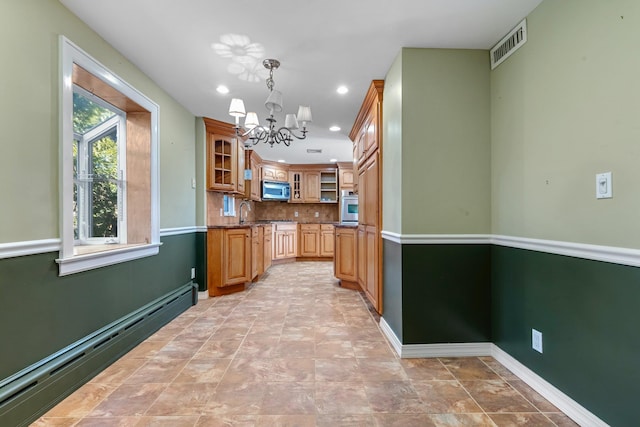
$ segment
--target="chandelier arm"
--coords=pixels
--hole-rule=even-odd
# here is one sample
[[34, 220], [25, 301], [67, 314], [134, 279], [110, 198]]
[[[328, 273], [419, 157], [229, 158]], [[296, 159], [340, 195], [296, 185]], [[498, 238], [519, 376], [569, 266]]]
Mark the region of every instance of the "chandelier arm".
[[289, 135], [290, 135], [300, 140], [302, 140], [306, 138], [306, 133], [308, 132], [305, 127], [301, 130], [302, 134], [301, 136], [296, 135], [293, 130], [290, 129], [285, 127], [280, 127], [282, 128], [278, 129], [278, 133], [280, 133], [283, 131], [287, 131]]

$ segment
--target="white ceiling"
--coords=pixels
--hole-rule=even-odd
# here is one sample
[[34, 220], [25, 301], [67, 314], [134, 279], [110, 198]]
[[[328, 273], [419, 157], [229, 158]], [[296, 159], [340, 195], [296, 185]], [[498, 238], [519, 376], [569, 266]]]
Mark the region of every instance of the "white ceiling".
[[[280, 59], [281, 67], [274, 72], [275, 88], [283, 92], [285, 112], [296, 113], [299, 104], [312, 106], [313, 119], [307, 139], [293, 142], [291, 147], [269, 147], [262, 144], [255, 149], [264, 159], [284, 159], [291, 163], [326, 163], [332, 158], [350, 162], [352, 154], [348, 136], [371, 80], [383, 78], [402, 47], [489, 49], [543, 0], [281, 0], [264, 1], [254, 0], [217, 1], [207, 0], [111, 0], [107, 1], [59, 0], [69, 9], [158, 84], [194, 115], [232, 122], [228, 109], [231, 97], [243, 98], [248, 111], [256, 111], [262, 123], [267, 115], [264, 103], [268, 93], [265, 83], [266, 71], [262, 65], [263, 58]], [[225, 96], [216, 92], [217, 85], [226, 85], [231, 92]], [[345, 85], [350, 89], [346, 95], [336, 94], [338, 85]], [[322, 148], [322, 154], [306, 154], [306, 148]], [[331, 132], [327, 129], [333, 125], [341, 126], [341, 132]], [[275, 115], [280, 125], [284, 123], [283, 115]]]

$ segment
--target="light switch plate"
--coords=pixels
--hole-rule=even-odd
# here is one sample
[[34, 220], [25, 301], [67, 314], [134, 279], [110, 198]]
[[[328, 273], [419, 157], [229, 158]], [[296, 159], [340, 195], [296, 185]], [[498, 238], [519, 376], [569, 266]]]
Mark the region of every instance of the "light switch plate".
[[600, 173], [596, 175], [596, 198], [599, 199], [608, 198], [612, 198], [612, 179], [611, 172], [607, 172], [605, 173]]

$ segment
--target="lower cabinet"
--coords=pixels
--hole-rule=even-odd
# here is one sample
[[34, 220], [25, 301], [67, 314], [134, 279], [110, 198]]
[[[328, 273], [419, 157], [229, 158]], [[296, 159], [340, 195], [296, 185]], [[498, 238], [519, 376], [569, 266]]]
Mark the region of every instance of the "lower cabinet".
[[299, 253], [300, 257], [317, 257], [319, 253], [319, 244], [320, 224], [300, 224], [300, 240]]
[[335, 226], [332, 224], [320, 224], [320, 242], [319, 257], [333, 257], [335, 252], [335, 235], [334, 237]]
[[251, 230], [252, 230], [251, 246], [252, 248], [251, 267], [251, 279], [253, 280], [265, 272], [264, 265], [263, 249], [264, 243], [264, 226], [253, 226]]
[[320, 258], [334, 257], [334, 224], [300, 224], [299, 253], [299, 257]]
[[263, 272], [268, 270], [272, 264], [272, 256], [273, 252], [272, 243], [272, 234], [273, 230], [271, 225], [265, 225], [263, 228]]
[[359, 289], [357, 271], [357, 231], [356, 227], [349, 227], [337, 226], [335, 229], [335, 245], [334, 268], [334, 274], [341, 282], [341, 286], [351, 289]]
[[377, 227], [367, 225], [365, 229], [366, 243], [367, 268], [366, 281], [366, 287], [363, 289], [371, 302], [378, 312], [380, 312], [381, 304], [380, 298], [381, 292], [379, 285], [380, 284], [379, 271], [378, 266], [381, 261], [379, 251], [379, 243]]
[[381, 260], [377, 226], [359, 225], [357, 232], [357, 278], [360, 286], [375, 309], [381, 313], [381, 289], [378, 265]]
[[298, 225], [295, 223], [278, 223], [273, 225], [273, 240], [272, 244], [273, 248], [273, 260], [278, 260], [291, 258], [295, 258], [297, 255], [297, 229]]
[[210, 296], [220, 296], [244, 290], [245, 283], [251, 281], [251, 228], [247, 226], [235, 228], [217, 228], [209, 229], [207, 233], [207, 285]]

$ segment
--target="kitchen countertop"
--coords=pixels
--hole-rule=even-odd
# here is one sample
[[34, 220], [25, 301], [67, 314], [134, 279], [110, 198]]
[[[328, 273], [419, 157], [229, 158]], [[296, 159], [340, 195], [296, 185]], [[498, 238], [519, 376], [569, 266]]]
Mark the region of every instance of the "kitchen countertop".
[[211, 225], [207, 226], [208, 229], [219, 229], [242, 228], [248, 228], [254, 226], [274, 224], [331, 224], [337, 227], [357, 227], [357, 224], [352, 225], [350, 224], [342, 224], [338, 222], [333, 221], [325, 222], [308, 222], [304, 221], [282, 220], [261, 220], [255, 221], [246, 222], [242, 224], [233, 224]]

